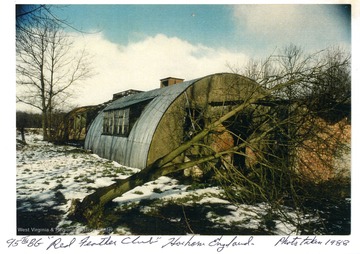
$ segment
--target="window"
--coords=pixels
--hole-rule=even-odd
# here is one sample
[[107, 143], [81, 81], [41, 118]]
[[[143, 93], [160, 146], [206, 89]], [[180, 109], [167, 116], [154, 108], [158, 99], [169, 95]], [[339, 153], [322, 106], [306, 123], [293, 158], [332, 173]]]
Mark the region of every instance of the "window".
[[125, 109], [121, 109], [106, 111], [104, 112], [103, 125], [103, 134], [111, 135], [128, 136], [129, 132], [129, 114], [130, 110], [131, 109], [127, 108]]
[[136, 122], [139, 118], [146, 105], [150, 102], [152, 98], [150, 99], [146, 99], [131, 105], [125, 108], [117, 109], [112, 109], [104, 111], [103, 120], [103, 129], [102, 134], [105, 135], [123, 136], [126, 137], [128, 136], [132, 128]]

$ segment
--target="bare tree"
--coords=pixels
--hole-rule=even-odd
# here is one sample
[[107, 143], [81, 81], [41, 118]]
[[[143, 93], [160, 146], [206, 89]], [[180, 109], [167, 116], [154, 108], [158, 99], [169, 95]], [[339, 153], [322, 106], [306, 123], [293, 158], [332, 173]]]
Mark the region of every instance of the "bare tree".
[[88, 56], [85, 50], [75, 51], [73, 46], [73, 42], [70, 37], [66, 34], [58, 23], [46, 18], [40, 19], [36, 15], [36, 18], [32, 18], [28, 23], [24, 22], [27, 26], [21, 26], [21, 28], [17, 33], [17, 39], [16, 43], [17, 49], [17, 83], [18, 87], [17, 102], [24, 103], [42, 111], [42, 128], [45, 141], [51, 138], [52, 116], [54, 109], [63, 103], [69, 96], [70, 88], [77, 83], [89, 77], [91, 73], [91, 69], [88, 60]]

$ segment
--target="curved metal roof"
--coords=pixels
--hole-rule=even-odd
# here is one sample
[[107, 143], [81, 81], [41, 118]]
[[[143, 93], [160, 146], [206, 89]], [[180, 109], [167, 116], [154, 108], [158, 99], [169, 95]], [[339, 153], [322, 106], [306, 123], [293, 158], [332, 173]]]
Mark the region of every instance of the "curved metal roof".
[[[124, 165], [141, 169], [146, 167], [147, 157], [153, 135], [163, 115], [174, 100], [190, 86], [200, 79], [195, 79], [174, 85], [145, 92], [135, 94], [120, 98], [114, 101], [109, 105], [96, 117], [88, 131], [85, 142], [85, 149], [88, 149], [102, 157], [117, 161]], [[106, 135], [102, 135], [103, 121], [103, 115], [105, 111], [130, 107], [132, 105], [142, 102], [147, 100], [151, 100], [143, 110], [139, 118], [134, 125], [131, 130], [128, 137]]]

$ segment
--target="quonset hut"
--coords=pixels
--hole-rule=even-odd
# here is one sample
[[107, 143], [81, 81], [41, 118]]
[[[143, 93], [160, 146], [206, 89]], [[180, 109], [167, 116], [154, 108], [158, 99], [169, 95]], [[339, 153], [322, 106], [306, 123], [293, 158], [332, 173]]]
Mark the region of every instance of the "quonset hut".
[[[116, 161], [123, 165], [142, 169], [186, 141], [198, 128], [202, 128], [250, 97], [264, 92], [255, 81], [236, 74], [224, 73], [219, 73], [184, 82], [182, 79], [170, 78], [162, 79], [159, 89], [127, 95], [114, 101], [101, 111], [92, 123], [88, 131], [85, 141], [85, 149], [88, 149], [102, 157]], [[207, 142], [211, 145], [215, 143], [216, 147], [226, 146], [232, 146], [238, 141], [228, 135], [219, 139], [213, 138]], [[220, 127], [219, 135], [223, 135], [224, 131], [228, 129], [230, 133], [241, 129], [241, 126], [228, 125]], [[243, 123], [231, 119], [239, 125]]]

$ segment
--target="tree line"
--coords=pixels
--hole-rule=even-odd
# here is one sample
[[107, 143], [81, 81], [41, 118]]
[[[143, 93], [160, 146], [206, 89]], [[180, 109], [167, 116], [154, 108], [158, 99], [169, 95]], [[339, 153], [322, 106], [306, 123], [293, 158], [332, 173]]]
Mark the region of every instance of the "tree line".
[[[17, 111], [16, 114], [16, 129], [20, 132], [22, 141], [26, 143], [26, 137], [25, 130], [28, 129], [34, 128], [41, 129], [42, 127], [42, 118], [43, 120], [41, 113], [37, 113], [22, 111]], [[63, 117], [67, 114], [63, 112], [55, 112], [52, 116], [52, 120], [50, 129], [52, 130], [48, 132], [52, 134], [53, 139], [51, 140], [56, 141], [56, 134], [61, 127], [65, 118]]]

